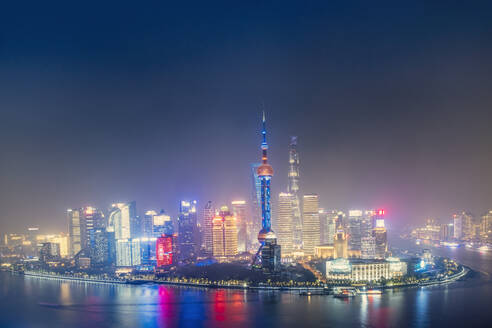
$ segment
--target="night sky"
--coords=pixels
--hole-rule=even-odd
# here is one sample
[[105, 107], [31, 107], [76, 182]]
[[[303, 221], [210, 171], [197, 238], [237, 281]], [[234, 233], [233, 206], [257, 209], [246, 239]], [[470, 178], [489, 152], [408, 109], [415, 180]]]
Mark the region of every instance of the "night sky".
[[203, 205], [210, 199], [219, 205], [235, 198], [251, 199], [250, 163], [259, 161], [261, 103], [266, 109], [271, 163], [274, 168], [273, 199], [286, 188], [289, 135], [299, 135], [302, 193], [319, 193], [322, 207], [343, 209], [386, 207], [391, 227], [424, 221], [429, 216], [446, 219], [456, 210], [468, 209], [477, 214], [492, 207], [492, 109], [492, 5], [491, 1], [367, 1], [225, 1], [175, 1], [115, 2], [103, 1], [12, 1], [0, 4], [0, 232], [20, 232], [29, 226], [41, 226], [44, 232], [67, 231], [66, 208], [90, 205], [106, 208], [113, 202], [136, 200], [139, 214], [146, 209], [164, 209], [175, 216], [180, 199], [195, 198]]

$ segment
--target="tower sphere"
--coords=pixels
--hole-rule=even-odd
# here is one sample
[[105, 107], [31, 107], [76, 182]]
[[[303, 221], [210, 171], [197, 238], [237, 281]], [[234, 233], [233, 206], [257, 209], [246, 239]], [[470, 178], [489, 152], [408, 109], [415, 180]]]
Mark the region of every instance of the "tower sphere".
[[273, 176], [273, 170], [272, 166], [266, 163], [264, 163], [257, 168], [257, 172], [258, 176]]

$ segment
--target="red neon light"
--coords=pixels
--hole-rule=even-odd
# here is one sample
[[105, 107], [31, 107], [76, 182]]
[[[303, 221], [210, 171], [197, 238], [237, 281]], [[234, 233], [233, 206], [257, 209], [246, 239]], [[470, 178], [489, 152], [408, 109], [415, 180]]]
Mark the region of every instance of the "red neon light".
[[171, 265], [173, 262], [173, 254], [172, 250], [173, 244], [173, 237], [169, 235], [164, 235], [160, 237], [159, 237], [156, 242], [156, 249], [157, 267], [165, 266], [167, 265]]

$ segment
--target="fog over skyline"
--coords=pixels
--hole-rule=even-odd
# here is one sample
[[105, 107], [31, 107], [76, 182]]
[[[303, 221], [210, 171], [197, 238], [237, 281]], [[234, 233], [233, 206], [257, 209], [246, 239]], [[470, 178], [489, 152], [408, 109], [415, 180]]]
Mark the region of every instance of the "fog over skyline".
[[0, 14], [0, 232], [21, 232], [29, 226], [41, 226], [43, 231], [59, 232], [67, 230], [66, 208], [92, 205], [104, 209], [114, 202], [136, 200], [139, 215], [148, 209], [163, 209], [176, 216], [180, 199], [198, 199], [200, 210], [209, 199], [218, 206], [237, 198], [251, 200], [251, 163], [260, 161], [261, 102], [265, 104], [270, 162], [274, 169], [272, 202], [275, 209], [279, 192], [287, 188], [288, 148], [291, 134], [299, 137], [301, 193], [319, 193], [321, 206], [327, 209], [370, 209], [384, 206], [391, 226], [421, 223], [428, 217], [447, 219], [456, 211], [467, 209], [478, 215], [492, 206], [492, 132], [490, 125], [492, 98], [492, 37], [491, 2], [474, 3], [419, 1], [406, 4], [354, 2], [298, 2], [272, 1], [214, 5], [191, 3], [168, 5], [156, 1], [140, 7], [120, 2], [74, 4], [65, 2], [53, 3], [6, 4]]

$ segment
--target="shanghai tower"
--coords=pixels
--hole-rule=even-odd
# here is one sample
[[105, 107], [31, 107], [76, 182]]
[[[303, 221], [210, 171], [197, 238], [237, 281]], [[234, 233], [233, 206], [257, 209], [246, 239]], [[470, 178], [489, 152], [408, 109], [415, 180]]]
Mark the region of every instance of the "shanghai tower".
[[293, 220], [292, 224], [293, 228], [293, 244], [297, 247], [301, 247], [302, 243], [302, 220], [300, 207], [299, 188], [299, 156], [297, 150], [297, 136], [292, 136], [289, 148], [289, 161], [288, 186], [287, 190], [292, 196], [292, 202]]

